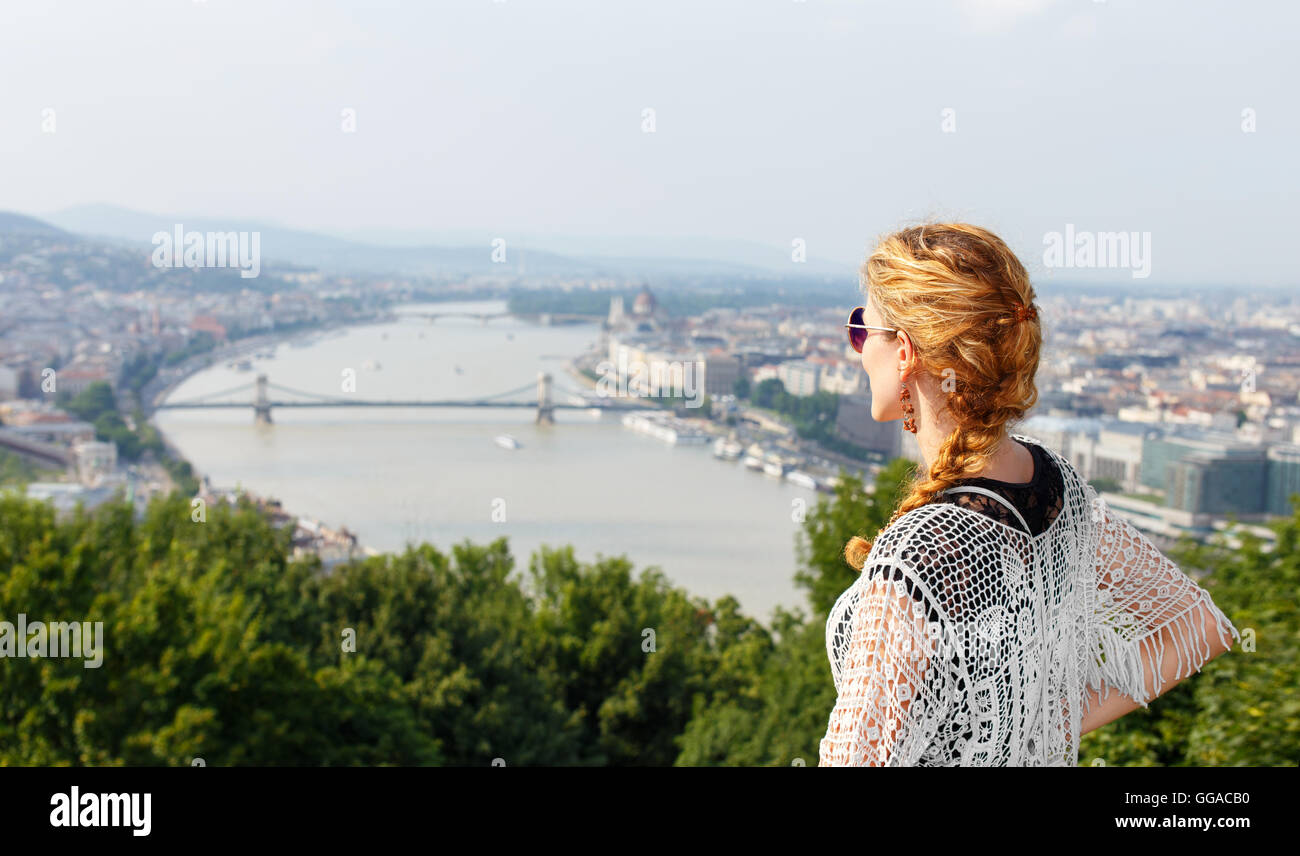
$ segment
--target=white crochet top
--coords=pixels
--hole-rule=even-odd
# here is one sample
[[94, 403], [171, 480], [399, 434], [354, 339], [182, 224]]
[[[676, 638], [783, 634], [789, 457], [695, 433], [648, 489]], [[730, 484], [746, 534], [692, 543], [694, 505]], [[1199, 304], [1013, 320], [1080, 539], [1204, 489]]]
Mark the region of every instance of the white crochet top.
[[[1118, 690], [1144, 706], [1162, 691], [1163, 630], [1174, 640], [1180, 678], [1200, 669], [1211, 654], [1206, 636], [1212, 624], [1223, 644], [1241, 635], [1205, 592], [1131, 525], [1114, 514], [1065, 459], [1045, 447], [1064, 479], [1064, 506], [1049, 526], [1036, 536], [959, 505], [935, 502], [906, 513], [876, 539], [861, 575], [836, 601], [826, 623], [826, 644], [838, 697], [818, 749], [821, 766], [1075, 766], [1087, 689]], [[1143, 653], [1154, 655], [1154, 669], [1143, 664]], [[1017, 435], [1026, 444], [1039, 442]]]

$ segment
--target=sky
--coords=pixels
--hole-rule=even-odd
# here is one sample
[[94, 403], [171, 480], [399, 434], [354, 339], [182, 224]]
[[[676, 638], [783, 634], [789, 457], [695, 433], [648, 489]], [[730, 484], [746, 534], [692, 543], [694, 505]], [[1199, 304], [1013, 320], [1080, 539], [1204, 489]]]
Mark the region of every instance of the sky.
[[[1036, 277], [1085, 276], [1133, 284], [1300, 285], [1293, 258], [1299, 144], [1300, 7], [1286, 2], [1158, 2], [1131, 0], [917, 0], [878, 3], [841, 0], [437, 0], [426, 2], [256, 0], [4, 1], [0, 11], [0, 208], [38, 216], [78, 205], [105, 203], [148, 212], [260, 220], [338, 234], [516, 233], [602, 238], [623, 236], [737, 240], [790, 248], [800, 239], [809, 256], [855, 268], [879, 235], [922, 219], [965, 220], [1005, 237]], [[1045, 244], [1067, 229], [1147, 234], [1148, 275], [1137, 278], [1137, 263], [1068, 272], [1046, 259]]]

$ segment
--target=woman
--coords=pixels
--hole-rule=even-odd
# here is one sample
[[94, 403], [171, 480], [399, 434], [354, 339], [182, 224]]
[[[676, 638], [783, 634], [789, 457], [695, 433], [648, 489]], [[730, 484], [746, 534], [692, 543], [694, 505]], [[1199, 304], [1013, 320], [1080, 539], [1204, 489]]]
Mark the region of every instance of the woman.
[[862, 267], [866, 304], [851, 313], [847, 333], [869, 377], [875, 421], [903, 419], [923, 457], [922, 472], [873, 544], [855, 536], [845, 547], [845, 558], [861, 575], [838, 599], [827, 620], [827, 648], [838, 697], [819, 748], [820, 765], [957, 766], [1076, 766], [1079, 736], [1143, 705], [1231, 647], [1239, 632], [1204, 592], [1129, 524], [1113, 514], [1068, 461], [1038, 442], [1007, 431], [1037, 402], [1035, 379], [1042, 337], [1033, 288], [1021, 263], [999, 237], [977, 226], [946, 222], [907, 229], [884, 238]]

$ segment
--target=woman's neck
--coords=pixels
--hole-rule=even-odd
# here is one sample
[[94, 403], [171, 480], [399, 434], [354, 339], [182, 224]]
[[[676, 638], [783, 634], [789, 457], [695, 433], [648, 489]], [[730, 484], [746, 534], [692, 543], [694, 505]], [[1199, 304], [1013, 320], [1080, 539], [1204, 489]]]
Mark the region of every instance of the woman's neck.
[[[917, 432], [915, 436], [924, 467], [929, 472], [943, 444], [956, 426], [946, 411], [946, 394], [931, 380], [916, 383]], [[1033, 456], [1020, 443], [1006, 442], [1009, 434], [1005, 431], [978, 476], [1016, 483], [1027, 481], [1033, 476]]]
[[943, 444], [956, 425], [946, 412], [946, 394], [937, 387], [932, 378], [922, 377], [913, 385], [916, 391], [915, 400], [917, 430], [915, 436], [925, 470], [929, 472]]

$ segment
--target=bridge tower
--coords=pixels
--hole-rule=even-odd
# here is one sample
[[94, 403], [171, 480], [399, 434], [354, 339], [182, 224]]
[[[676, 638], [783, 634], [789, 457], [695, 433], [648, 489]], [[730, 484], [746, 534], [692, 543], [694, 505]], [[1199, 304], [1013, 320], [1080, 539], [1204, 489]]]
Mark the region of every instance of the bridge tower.
[[264, 374], [258, 374], [256, 381], [256, 391], [254, 405], [255, 424], [271, 424], [271, 408], [267, 394], [268, 377]]
[[536, 423], [554, 424], [552, 398], [551, 394], [552, 374], [544, 372], [539, 372], [538, 379], [538, 407]]

